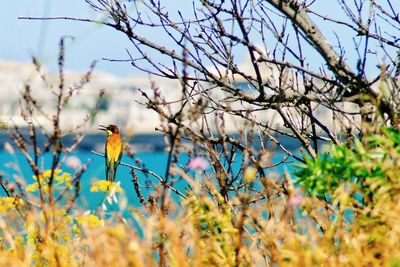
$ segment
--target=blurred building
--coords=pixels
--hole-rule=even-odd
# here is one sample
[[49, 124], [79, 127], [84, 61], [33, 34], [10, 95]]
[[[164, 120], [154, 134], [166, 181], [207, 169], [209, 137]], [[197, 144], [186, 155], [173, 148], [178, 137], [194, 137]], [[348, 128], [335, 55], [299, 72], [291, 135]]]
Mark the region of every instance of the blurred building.
[[[98, 104], [99, 108], [97, 115], [86, 124], [82, 130], [91, 133], [97, 132], [97, 125], [117, 124], [122, 128], [126, 136], [148, 133], [156, 133], [155, 128], [160, 126], [159, 115], [154, 111], [147, 108], [141, 91], [146, 92], [149, 96], [153, 95], [152, 85], [160, 89], [162, 96], [171, 103], [170, 107], [172, 110], [181, 108], [177, 100], [182, 99], [182, 90], [178, 81], [151, 77], [147, 75], [124, 78], [120, 78], [109, 73], [95, 71], [87, 84], [78, 90], [73, 90], [81, 83], [84, 74], [76, 72], [65, 71], [65, 92], [69, 93], [71, 89], [74, 95], [63, 110], [61, 121], [61, 129], [72, 129], [82, 124], [87, 117], [93, 110], [96, 105], [100, 92], [104, 90], [105, 94]], [[43, 70], [39, 73], [35, 66], [31, 63], [20, 63], [3, 60], [0, 64], [0, 123], [15, 124], [23, 127], [27, 125], [22, 117], [20, 109], [21, 96], [25, 86], [29, 85], [34, 96], [40, 104], [42, 111], [35, 114], [36, 122], [47, 128], [52, 127], [50, 115], [55, 113], [56, 107], [56, 93], [58, 89], [59, 79], [59, 73]], [[253, 118], [262, 123], [286, 130], [280, 117], [277, 112], [271, 109], [261, 110], [252, 113]], [[214, 90], [208, 93], [208, 97], [221, 104], [234, 109], [254, 109], [251, 103], [243, 103], [239, 101], [230, 101], [222, 90]], [[294, 81], [295, 77], [287, 73], [284, 82], [279, 81], [281, 76], [272, 65], [265, 73], [270, 73], [269, 78], [271, 84], [279, 83], [291, 87], [295, 84], [302, 84]], [[339, 126], [335, 124], [330, 109], [321, 107], [315, 110], [315, 116], [320, 119], [331, 129], [342, 130]], [[244, 120], [239, 117], [224, 114], [224, 123], [226, 132], [236, 132], [243, 127]], [[249, 94], [256, 94], [255, 89], [247, 82], [238, 77], [236, 86]], [[215, 113], [206, 111], [210, 127], [214, 130], [221, 124], [215, 121]], [[352, 111], [357, 108], [349, 103], [343, 103], [341, 108]], [[250, 64], [244, 59], [243, 70], [251, 74]], [[302, 87], [296, 90], [303, 92]], [[188, 110], [188, 114], [194, 110]]]
[[[80, 82], [84, 74], [76, 72], [65, 71], [65, 93], [69, 93], [71, 89], [74, 95], [69, 102], [65, 104], [62, 114], [61, 125], [62, 129], [70, 129], [82, 124], [85, 119], [95, 109], [101, 89], [106, 93], [98, 104], [99, 110], [96, 116], [87, 123], [83, 130], [90, 132], [97, 131], [98, 124], [116, 124], [121, 126], [128, 135], [143, 133], [154, 133], [155, 129], [159, 124], [159, 117], [154, 111], [148, 110], [144, 104], [144, 99], [139, 89], [152, 95], [151, 80], [148, 76], [124, 78], [120, 78], [108, 73], [95, 71], [87, 84], [78, 90], [73, 90]], [[23, 127], [27, 125], [22, 117], [20, 107], [21, 96], [24, 91], [25, 86], [30, 86], [32, 93], [41, 105], [42, 113], [38, 112], [35, 116], [36, 120], [46, 128], [52, 126], [48, 116], [56, 111], [56, 93], [58, 89], [59, 81], [59, 73], [42, 70], [40, 75], [32, 63], [20, 63], [3, 60], [0, 64], [0, 122], [8, 124], [15, 124]], [[173, 81], [162, 80], [163, 92], [173, 95], [173, 91], [177, 89], [177, 83]], [[162, 81], [153, 81], [159, 86]]]

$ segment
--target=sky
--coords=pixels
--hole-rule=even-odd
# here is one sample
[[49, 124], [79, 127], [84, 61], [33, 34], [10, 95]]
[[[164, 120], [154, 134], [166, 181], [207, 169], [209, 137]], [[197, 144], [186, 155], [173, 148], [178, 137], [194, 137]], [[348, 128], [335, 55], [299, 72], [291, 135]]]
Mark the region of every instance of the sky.
[[[126, 36], [106, 26], [88, 23], [60, 20], [54, 21], [26, 20], [18, 19], [19, 16], [46, 17], [65, 16], [84, 18], [99, 18], [99, 14], [95, 13], [84, 0], [15, 0], [11, 1], [3, 1], [0, 11], [0, 60], [10, 60], [20, 62], [30, 62], [33, 55], [38, 57], [43, 65], [52, 70], [57, 70], [58, 42], [62, 36], [73, 36], [75, 40], [67, 39], [66, 44], [67, 51], [66, 60], [67, 69], [78, 71], [87, 71], [92, 61], [97, 60], [96, 70], [109, 72], [120, 77], [125, 77], [139, 73], [128, 63], [118, 63], [101, 60], [102, 58], [123, 59], [128, 59], [126, 50], [132, 46]], [[339, 18], [343, 12], [339, 9], [333, 11], [332, 7], [337, 6], [334, 1], [326, 0], [321, 7], [326, 14], [337, 13]], [[167, 0], [170, 9], [184, 8], [185, 4], [190, 4], [190, 0]], [[153, 38], [157, 38], [157, 32], [148, 32], [144, 33]], [[342, 42], [353, 44], [351, 38], [342, 38]], [[328, 29], [328, 35], [335, 39], [332, 29]], [[356, 62], [350, 62], [354, 67]], [[169, 45], [163, 40], [165, 46]], [[310, 57], [316, 56], [311, 53]]]
[[96, 69], [109, 72], [121, 77], [130, 76], [134, 71], [129, 63], [113, 63], [104, 61], [100, 58], [126, 58], [125, 49], [131, 45], [125, 36], [105, 26], [81, 22], [65, 21], [38, 21], [17, 19], [21, 16], [30, 16], [34, 17], [51, 16], [65, 16], [89, 18], [95, 18], [99, 15], [92, 11], [84, 0], [33, 0], [15, 0], [11, 1], [4, 1], [0, 10], [0, 60], [10, 60], [20, 62], [29, 62], [33, 56], [38, 57], [43, 65], [50, 69], [57, 69], [58, 43], [62, 36], [73, 36], [75, 40], [67, 39], [66, 44], [67, 51], [66, 64], [67, 69], [79, 71], [87, 71], [93, 60], [99, 60]]

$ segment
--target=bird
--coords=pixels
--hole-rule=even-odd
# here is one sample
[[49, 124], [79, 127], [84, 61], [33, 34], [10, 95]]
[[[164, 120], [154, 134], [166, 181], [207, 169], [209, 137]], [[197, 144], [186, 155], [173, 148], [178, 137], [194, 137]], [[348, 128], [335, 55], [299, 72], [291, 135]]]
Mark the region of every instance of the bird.
[[108, 138], [105, 144], [105, 155], [106, 177], [106, 181], [114, 182], [116, 175], [117, 168], [120, 163], [123, 151], [123, 144], [119, 129], [116, 125], [108, 125], [107, 127], [99, 124], [99, 130], [106, 132]]

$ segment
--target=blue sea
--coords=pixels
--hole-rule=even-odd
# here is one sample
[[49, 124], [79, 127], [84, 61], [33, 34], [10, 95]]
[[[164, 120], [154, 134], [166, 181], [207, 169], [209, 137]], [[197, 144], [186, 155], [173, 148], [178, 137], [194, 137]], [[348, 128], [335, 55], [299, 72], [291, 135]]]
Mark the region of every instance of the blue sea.
[[[104, 199], [104, 194], [100, 192], [91, 192], [90, 189], [92, 183], [97, 180], [105, 180], [105, 174], [104, 159], [91, 151], [93, 150], [103, 153], [103, 145], [106, 137], [101, 135], [97, 135], [86, 138], [90, 141], [83, 142], [75, 151], [67, 156], [78, 157], [81, 163], [87, 165], [87, 169], [80, 179], [81, 185], [81, 191], [78, 203], [86, 209], [91, 210], [97, 209]], [[136, 166], [139, 160], [143, 166], [164, 178], [167, 166], [168, 154], [163, 145], [163, 136], [144, 135], [135, 137], [135, 138], [129, 142], [137, 152], [135, 154], [135, 160], [125, 155], [122, 158], [122, 162]], [[31, 169], [23, 155], [15, 149], [15, 153], [11, 153], [2, 148], [0, 152], [0, 171], [4, 176], [3, 180], [15, 181], [16, 177], [23, 180], [28, 184], [34, 182]], [[140, 206], [139, 200], [135, 192], [130, 168], [125, 166], [120, 165], [118, 169], [116, 181], [120, 181], [121, 186], [124, 191], [119, 197], [125, 196], [127, 200], [127, 209], [135, 208]], [[160, 184], [158, 180], [148, 175], [136, 171], [141, 190], [145, 198], [154, 190], [154, 186]], [[39, 160], [39, 164], [42, 170], [49, 169], [51, 164], [52, 153], [47, 153]], [[270, 170], [266, 170], [268, 175], [271, 171], [282, 174], [285, 170], [291, 172], [293, 167], [289, 164], [282, 164]], [[272, 157], [271, 164], [279, 162], [285, 155], [281, 152], [275, 151]], [[180, 191], [190, 190], [185, 182], [179, 181], [173, 185]], [[188, 155], [181, 155], [178, 160], [178, 165], [186, 166], [189, 160]], [[61, 170], [74, 174], [75, 170], [63, 163]], [[11, 141], [7, 140], [7, 136], [3, 136], [0, 141], [1, 149], [7, 141], [11, 144]], [[237, 171], [240, 165], [240, 155], [238, 155], [236, 163], [234, 167]], [[173, 199], [180, 199], [176, 194], [172, 193]], [[0, 195], [6, 195], [3, 191]]]

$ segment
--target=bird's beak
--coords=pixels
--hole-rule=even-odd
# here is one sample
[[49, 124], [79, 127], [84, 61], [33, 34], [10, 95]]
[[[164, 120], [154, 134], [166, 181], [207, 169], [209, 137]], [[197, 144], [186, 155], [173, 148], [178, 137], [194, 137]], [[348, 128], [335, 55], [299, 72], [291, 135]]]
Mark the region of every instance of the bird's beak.
[[103, 125], [99, 125], [98, 130], [105, 131], [107, 131], [107, 127]]

